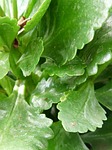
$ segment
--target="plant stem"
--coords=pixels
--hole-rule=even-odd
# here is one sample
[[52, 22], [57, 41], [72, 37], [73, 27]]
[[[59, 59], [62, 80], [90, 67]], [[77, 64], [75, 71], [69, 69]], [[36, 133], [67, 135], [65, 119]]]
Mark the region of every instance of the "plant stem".
[[13, 18], [19, 19], [18, 18], [18, 13], [17, 4], [17, 0], [12, 0], [13, 13]]

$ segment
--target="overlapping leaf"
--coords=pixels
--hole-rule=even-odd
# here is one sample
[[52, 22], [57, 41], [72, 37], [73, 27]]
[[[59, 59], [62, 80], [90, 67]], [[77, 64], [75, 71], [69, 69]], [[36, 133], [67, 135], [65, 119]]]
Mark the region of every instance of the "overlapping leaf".
[[82, 49], [84, 45], [88, 43], [93, 39], [94, 33], [94, 29], [99, 28], [105, 20], [107, 17], [109, 8], [111, 7], [112, 1], [110, 0], [99, 1], [95, 0], [90, 0], [86, 1], [82, 0], [80, 2], [80, 4], [78, 0], [69, 0], [71, 1], [65, 0], [53, 0], [51, 4], [47, 15], [46, 16], [47, 29], [45, 43], [45, 49], [44, 56], [48, 56], [54, 59], [57, 63], [62, 64], [69, 60], [73, 59], [75, 57], [77, 48], [78, 49]]
[[110, 115], [107, 120], [104, 124], [102, 128], [103, 129], [98, 129], [94, 132], [88, 133], [82, 136], [84, 141], [85, 142], [91, 145], [92, 149], [95, 150], [111, 150], [112, 148], [112, 115]]
[[63, 127], [64, 127], [66, 131], [73, 132], [79, 132], [81, 133], [89, 131], [87, 130], [93, 131], [97, 128], [95, 127], [102, 127], [103, 122], [102, 121], [102, 120], [106, 120], [105, 112], [102, 107], [101, 107], [96, 99], [94, 92], [93, 86], [91, 82], [87, 82], [77, 91], [72, 91], [67, 93], [62, 100], [63, 101], [58, 104], [58, 109], [60, 110], [58, 118], [62, 121]]
[[47, 72], [50, 76], [56, 75], [60, 77], [62, 77], [66, 75], [71, 76], [78, 76], [83, 75], [85, 70], [84, 69], [85, 66], [84, 66], [78, 57], [76, 57], [76, 58], [62, 66], [58, 66], [54, 63], [50, 61], [49, 61], [42, 65], [42, 67], [46, 73]]
[[0, 149], [9, 150], [13, 150], [11, 149], [18, 150], [32, 150], [43, 149], [45, 150], [47, 147], [47, 139], [51, 138], [52, 132], [50, 128], [48, 127], [50, 126], [52, 122], [51, 120], [46, 118], [44, 114], [40, 114], [40, 112], [38, 108], [36, 110], [31, 106], [29, 106], [26, 102], [24, 98], [24, 84], [20, 84], [18, 87], [19, 82], [15, 86], [13, 94], [9, 97], [3, 96], [5, 95], [0, 95], [0, 140]]
[[[54, 138], [49, 141], [48, 150], [88, 150], [88, 149], [84, 144], [78, 134], [68, 133], [64, 130], [60, 122], [56, 123], [54, 123], [52, 127], [52, 128], [54, 132]], [[61, 141], [60, 139], [61, 136]]]
[[[110, 13], [110, 15], [108, 19], [107, 19], [105, 23], [102, 27], [102, 28], [97, 31], [93, 41], [86, 46], [83, 52], [80, 53], [80, 54], [82, 58], [87, 64], [87, 69], [88, 75], [93, 75], [97, 74], [99, 70], [98, 67], [99, 66], [100, 66], [104, 69], [101, 70], [104, 70], [106, 66], [110, 63], [111, 63], [112, 57], [112, 36], [111, 32], [112, 28], [111, 23], [112, 25], [112, 13]], [[106, 64], [106, 63], [108, 64], [103, 66], [103, 64]]]
[[53, 103], [58, 103], [60, 100], [61, 96], [62, 96], [65, 89], [65, 87], [58, 82], [52, 78], [48, 78], [47, 80], [43, 79], [39, 82], [37, 86], [33, 92], [31, 96], [30, 101], [34, 107], [40, 107], [41, 110], [45, 109], [45, 110], [50, 108], [51, 107]]

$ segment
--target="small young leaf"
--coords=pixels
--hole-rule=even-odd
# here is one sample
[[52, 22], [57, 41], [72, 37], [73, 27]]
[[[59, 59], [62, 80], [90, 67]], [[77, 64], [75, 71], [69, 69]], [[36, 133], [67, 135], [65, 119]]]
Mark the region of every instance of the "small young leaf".
[[83, 133], [89, 131], [87, 130], [94, 131], [95, 131], [96, 127], [97, 127], [101, 128], [103, 123], [102, 120], [106, 120], [105, 112], [101, 106], [99, 104], [96, 99], [94, 92], [93, 84], [90, 82], [86, 82], [78, 91], [74, 91], [68, 92], [67, 96], [66, 94], [64, 100], [58, 104], [58, 109], [60, 110], [58, 118], [62, 121], [62, 124], [66, 131], [71, 132], [78, 132]]
[[30, 72], [33, 72], [36, 67], [36, 66], [38, 63], [41, 55], [44, 49], [43, 45], [43, 41], [41, 39], [35, 38], [33, 39], [32, 40], [28, 45], [24, 53], [20, 58], [18, 61], [18, 64], [22, 71], [24, 76], [28, 76], [32, 73]]
[[[54, 123], [52, 127], [52, 128], [54, 132], [54, 138], [50, 140], [49, 141], [48, 150], [88, 150], [88, 149], [84, 144], [80, 137], [77, 133], [73, 134], [75, 133], [69, 133], [64, 130], [60, 122], [56, 122], [58, 123]], [[61, 136], [61, 141], [60, 139]]]

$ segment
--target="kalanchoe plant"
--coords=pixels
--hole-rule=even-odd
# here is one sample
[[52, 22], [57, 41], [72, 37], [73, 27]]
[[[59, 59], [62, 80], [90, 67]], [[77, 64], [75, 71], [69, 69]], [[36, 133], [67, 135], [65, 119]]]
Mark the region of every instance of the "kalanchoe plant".
[[90, 150], [112, 150], [112, 111], [112, 44], [112, 0], [79, 0], [0, 0], [0, 150]]

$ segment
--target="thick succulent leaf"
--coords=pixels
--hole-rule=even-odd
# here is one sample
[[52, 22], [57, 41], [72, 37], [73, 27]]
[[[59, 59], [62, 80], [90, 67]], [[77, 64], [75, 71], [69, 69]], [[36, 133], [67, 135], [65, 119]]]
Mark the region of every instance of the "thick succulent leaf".
[[105, 112], [102, 107], [101, 107], [96, 99], [94, 91], [93, 85], [91, 82], [87, 82], [77, 91], [71, 91], [63, 97], [62, 102], [61, 101], [58, 105], [58, 109], [60, 110], [58, 118], [62, 121], [62, 124], [66, 131], [73, 132], [78, 132], [83, 133], [89, 131], [87, 130], [94, 131], [95, 131], [96, 127], [102, 127], [103, 121], [101, 120], [106, 120]]
[[[26, 26], [25, 27], [25, 32], [27, 32], [31, 30], [36, 26], [43, 16], [47, 9], [51, 1], [52, 0], [42, 0], [34, 1], [36, 0], [32, 1], [33, 0], [29, 1], [28, 7], [26, 13], [25, 12], [24, 16], [27, 17], [31, 18], [31, 20], [27, 22]], [[31, 12], [29, 16], [29, 14], [30, 10]]]
[[14, 88], [14, 90], [13, 94], [9, 97], [7, 98], [0, 95], [0, 140], [0, 149], [9, 150], [13, 150], [11, 149], [18, 150], [32, 150], [43, 149], [45, 150], [47, 146], [47, 139], [51, 138], [52, 132], [52, 130], [48, 127], [50, 126], [52, 122], [50, 119], [46, 118], [44, 114], [40, 114], [38, 108], [36, 110], [31, 106], [28, 105], [24, 98], [24, 84], [21, 84], [17, 83]]
[[18, 64], [22, 71], [24, 76], [29, 76], [31, 73], [32, 72], [35, 70], [36, 66], [38, 63], [41, 55], [44, 49], [43, 45], [43, 41], [42, 40], [37, 38], [33, 38], [31, 42], [30, 40], [30, 42], [25, 50], [24, 54], [22, 55], [18, 61]]
[[78, 76], [83, 75], [85, 70], [84, 69], [85, 66], [84, 66], [81, 61], [77, 56], [76, 58], [62, 66], [59, 66], [54, 63], [50, 61], [47, 62], [42, 65], [42, 67], [46, 73], [47, 72], [50, 76], [56, 75], [60, 77], [62, 77], [66, 75], [71, 76]]
[[4, 52], [0, 52], [0, 79], [2, 79], [8, 72], [10, 68], [9, 59], [9, 53]]
[[85, 141], [85, 142], [90, 144], [92, 148], [92, 150], [111, 150], [112, 148], [112, 116], [111, 114], [105, 123], [104, 121], [104, 124], [102, 128], [100, 129], [98, 129], [94, 132], [90, 132], [82, 136], [84, 141]]
[[13, 42], [16, 37], [16, 36], [18, 32], [19, 27], [17, 25], [17, 21], [14, 19], [11, 20], [10, 18], [6, 17], [1, 17], [0, 20], [0, 50], [5, 50], [3, 49], [7, 50], [6, 47], [6, 46], [10, 49]]
[[45, 41], [45, 49], [44, 56], [48, 56], [52, 58], [58, 63], [62, 64], [69, 60], [73, 59], [75, 57], [77, 48], [78, 49], [82, 49], [85, 44], [90, 42], [93, 38], [95, 29], [100, 27], [107, 17], [108, 13], [108, 11], [112, 3], [112, 1], [110, 0], [89, 0], [85, 2], [86, 1], [81, 0], [79, 4], [79, 0], [60, 0], [53, 0], [51, 3], [49, 11], [45, 18], [46, 20], [47, 26], [49, 29], [46, 33], [47, 35]]
[[[54, 138], [50, 140], [49, 141], [48, 150], [88, 150], [88, 149], [84, 144], [79, 135], [75, 133], [69, 133], [64, 130], [60, 122], [56, 122], [58, 123], [54, 123], [52, 127], [52, 128], [54, 132]], [[61, 136], [61, 141], [60, 139]]]
[[58, 82], [52, 78], [48, 78], [47, 80], [43, 79], [39, 82], [37, 86], [33, 92], [30, 99], [31, 104], [35, 107], [40, 107], [41, 110], [45, 109], [43, 110], [45, 110], [49, 109], [52, 105], [54, 103], [58, 103], [60, 100], [61, 96], [62, 96], [65, 89], [63, 85], [62, 85]]
[[109, 109], [112, 110], [112, 81], [108, 81], [110, 82], [103, 87], [97, 90], [96, 91], [96, 96], [99, 102]]
[[106, 67], [101, 64], [106, 64], [106, 62], [108, 66], [108, 62], [111, 62], [112, 58], [112, 36], [111, 32], [112, 28], [112, 13], [110, 13], [109, 17], [104, 24], [101, 29], [98, 30], [95, 35], [94, 40], [85, 47], [84, 51], [80, 53], [80, 55], [83, 61], [87, 63], [87, 69], [88, 75], [95, 75], [99, 70], [98, 65], [103, 66], [104, 69], [102, 70], [106, 69], [104, 68]]

